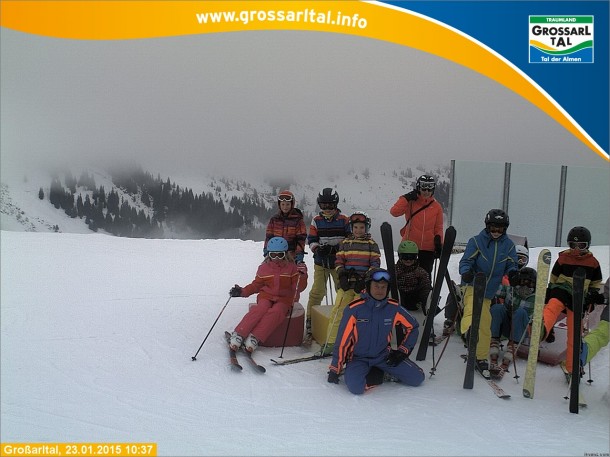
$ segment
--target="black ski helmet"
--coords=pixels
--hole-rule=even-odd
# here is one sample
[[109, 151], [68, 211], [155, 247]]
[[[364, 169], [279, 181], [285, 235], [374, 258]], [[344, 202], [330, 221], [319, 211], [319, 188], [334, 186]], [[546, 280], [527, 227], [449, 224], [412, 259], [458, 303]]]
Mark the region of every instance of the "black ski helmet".
[[339, 198], [338, 193], [331, 188], [324, 188], [319, 194], [317, 200], [317, 204], [324, 203], [331, 203], [337, 205], [339, 201]]
[[522, 280], [526, 280], [532, 282], [530, 283], [536, 285], [537, 275], [537, 271], [530, 267], [523, 267], [518, 273], [518, 278], [519, 284]]
[[585, 227], [581, 226], [576, 226], [571, 229], [568, 234], [567, 238], [567, 242], [587, 242], [589, 246], [591, 242], [591, 234], [589, 230]]
[[492, 209], [485, 215], [485, 225], [487, 226], [491, 224], [499, 226], [503, 226], [506, 229], [509, 225], [509, 217], [505, 211], [501, 209]]
[[430, 175], [422, 175], [417, 179], [416, 184], [416, 190], [420, 191], [423, 189], [433, 190], [432, 191], [433, 194], [436, 186], [436, 181], [434, 177]]

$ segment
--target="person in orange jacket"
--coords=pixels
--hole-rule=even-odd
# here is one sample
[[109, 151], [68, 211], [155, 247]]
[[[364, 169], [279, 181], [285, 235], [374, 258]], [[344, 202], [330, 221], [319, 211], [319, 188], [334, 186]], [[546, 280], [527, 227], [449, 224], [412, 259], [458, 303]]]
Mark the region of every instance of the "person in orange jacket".
[[403, 241], [408, 240], [416, 243], [419, 249], [418, 261], [420, 266], [431, 276], [433, 268], [434, 259], [440, 257], [444, 225], [443, 210], [440, 204], [433, 196], [436, 185], [435, 177], [428, 175], [422, 175], [417, 179], [416, 189], [399, 197], [390, 210], [390, 214], [395, 217], [405, 216], [406, 224], [400, 231]]
[[304, 262], [296, 264], [288, 250], [288, 243], [283, 237], [273, 237], [267, 244], [267, 256], [263, 262], [258, 268], [255, 279], [248, 285], [243, 288], [236, 284], [229, 292], [232, 297], [248, 297], [257, 292], [257, 305], [252, 307], [235, 328], [230, 337], [229, 346], [236, 351], [243, 345], [248, 352], [253, 352], [258, 346], [259, 342], [264, 342], [284, 320], [291, 308], [294, 302], [298, 300], [299, 294], [307, 287], [307, 270]]

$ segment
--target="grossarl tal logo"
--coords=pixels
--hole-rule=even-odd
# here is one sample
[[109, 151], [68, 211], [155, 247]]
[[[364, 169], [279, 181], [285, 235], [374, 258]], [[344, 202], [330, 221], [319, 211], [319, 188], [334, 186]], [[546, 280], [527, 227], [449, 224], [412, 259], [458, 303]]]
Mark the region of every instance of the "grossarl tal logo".
[[529, 16], [529, 63], [593, 63], [594, 59], [593, 49], [594, 37], [594, 16]]

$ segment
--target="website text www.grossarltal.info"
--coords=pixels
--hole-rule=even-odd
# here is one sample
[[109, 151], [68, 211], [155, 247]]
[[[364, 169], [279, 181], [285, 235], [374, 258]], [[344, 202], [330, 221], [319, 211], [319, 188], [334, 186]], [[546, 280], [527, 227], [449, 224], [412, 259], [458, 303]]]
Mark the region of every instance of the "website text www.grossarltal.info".
[[233, 23], [236, 22], [246, 24], [253, 22], [280, 22], [309, 23], [335, 25], [339, 27], [356, 28], [363, 29], [367, 27], [367, 20], [356, 13], [350, 16], [341, 14], [341, 11], [335, 11], [329, 10], [325, 12], [319, 12], [314, 9], [308, 8], [301, 10], [249, 10], [196, 13], [196, 18], [199, 24], [203, 25], [208, 24]]

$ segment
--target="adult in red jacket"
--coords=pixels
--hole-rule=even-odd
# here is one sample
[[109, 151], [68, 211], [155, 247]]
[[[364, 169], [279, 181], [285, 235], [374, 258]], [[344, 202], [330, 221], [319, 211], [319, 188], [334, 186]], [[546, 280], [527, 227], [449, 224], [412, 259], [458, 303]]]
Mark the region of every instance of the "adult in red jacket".
[[298, 300], [300, 293], [307, 287], [307, 271], [305, 263], [295, 264], [294, 260], [288, 250], [288, 244], [283, 237], [273, 237], [267, 244], [268, 253], [264, 261], [258, 268], [255, 279], [245, 287], [235, 285], [230, 291], [231, 297], [247, 297], [258, 292], [256, 305], [252, 307], [235, 328], [229, 342], [230, 347], [236, 350], [243, 344], [248, 352], [253, 352], [260, 342], [264, 342], [283, 321], [291, 308], [294, 301]]
[[443, 210], [440, 204], [433, 196], [436, 185], [434, 177], [429, 175], [423, 175], [417, 178], [416, 189], [399, 197], [390, 210], [391, 215], [395, 217], [405, 216], [406, 224], [400, 231], [403, 241], [407, 240], [415, 242], [419, 249], [419, 264], [431, 277], [433, 268], [434, 259], [440, 257], [444, 225], [443, 216]]

